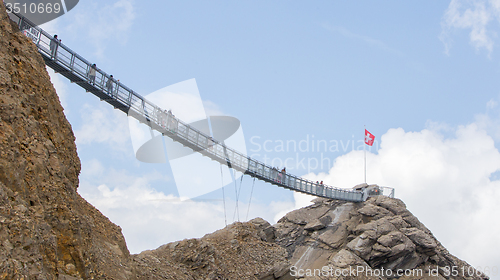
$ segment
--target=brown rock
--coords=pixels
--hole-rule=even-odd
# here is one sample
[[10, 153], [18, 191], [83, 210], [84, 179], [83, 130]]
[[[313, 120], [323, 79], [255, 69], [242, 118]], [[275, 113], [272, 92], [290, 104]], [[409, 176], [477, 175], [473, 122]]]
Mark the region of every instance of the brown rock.
[[354, 204], [352, 203], [339, 203], [336, 205], [332, 206], [328, 212], [322, 218], [329, 217], [331, 221], [327, 226], [335, 226], [336, 224], [343, 223], [349, 221], [351, 221], [351, 215], [354, 208]]
[[370, 203], [366, 203], [365, 206], [358, 210], [358, 212], [364, 215], [368, 216], [373, 217], [378, 215], [385, 216], [393, 215], [390, 211], [382, 207], [377, 206]]
[[274, 240], [275, 236], [276, 229], [266, 221], [264, 219], [260, 218], [256, 218], [249, 221], [249, 222], [255, 225], [258, 230], [260, 230], [259, 235], [264, 241], [268, 241], [270, 242]]
[[392, 199], [388, 197], [380, 195], [381, 196], [374, 197], [369, 199], [369, 202], [370, 201], [376, 205], [380, 206], [388, 210], [397, 215], [407, 212], [406, 206], [401, 200], [397, 199]]
[[395, 226], [392, 224], [388, 218], [384, 218], [382, 219], [374, 220], [368, 223], [364, 224], [360, 224], [356, 227], [354, 231], [357, 233], [361, 233], [367, 231], [371, 231], [375, 232], [376, 238], [377, 238], [390, 232], [395, 231], [397, 230]]
[[360, 235], [347, 244], [346, 246], [355, 253], [362, 258], [366, 260], [370, 254], [372, 250], [372, 247], [376, 242], [377, 241], [371, 238], [375, 236], [371, 236], [370, 232], [365, 232]]
[[395, 216], [390, 218], [389, 217], [389, 221], [398, 229], [410, 227], [410, 225], [406, 222], [405, 222], [401, 216]]
[[401, 231], [417, 245], [418, 245], [427, 249], [433, 249], [437, 247], [437, 244], [433, 237], [427, 234], [421, 230], [416, 228], [402, 228]]
[[382, 236], [378, 238], [377, 242], [386, 247], [392, 247], [396, 245], [397, 244], [403, 243], [405, 241], [405, 237], [404, 234], [399, 231], [394, 231]]
[[344, 249], [342, 249], [329, 260], [329, 264], [335, 267], [341, 268], [345, 268], [354, 267], [358, 265], [364, 266], [368, 266], [368, 264], [363, 260], [359, 257], [348, 250]]
[[314, 220], [318, 219], [330, 210], [330, 207], [320, 204], [315, 204], [302, 209], [295, 210], [287, 214], [282, 218], [281, 218], [279, 222], [286, 220], [293, 223], [301, 225], [305, 225], [310, 222]]
[[132, 275], [129, 263], [130, 255], [119, 227], [113, 224], [96, 209], [82, 198], [77, 192], [80, 161], [77, 155], [75, 140], [71, 127], [65, 117], [57, 95], [51, 83], [43, 61], [34, 44], [9, 21], [2, 1], [0, 7], [0, 214], [5, 219], [1, 225], [0, 239], [6, 250], [0, 250], [0, 279], [56, 279], [60, 274], [59, 279], [127, 279]]
[[316, 219], [312, 221], [305, 225], [304, 229], [310, 231], [316, 231], [325, 228], [325, 225], [318, 219]]
[[344, 225], [340, 225], [340, 226], [327, 230], [323, 233], [320, 235], [318, 239], [334, 249], [340, 247], [346, 241], [347, 237], [347, 229]]

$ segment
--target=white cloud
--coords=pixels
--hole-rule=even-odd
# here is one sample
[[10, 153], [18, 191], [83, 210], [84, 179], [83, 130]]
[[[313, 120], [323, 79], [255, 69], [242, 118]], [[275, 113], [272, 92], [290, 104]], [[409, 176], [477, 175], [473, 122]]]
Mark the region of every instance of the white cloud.
[[498, 99], [495, 98], [488, 101], [486, 105], [486, 114], [479, 114], [475, 116], [475, 123], [482, 129], [487, 130], [488, 135], [492, 136], [495, 142], [500, 142], [500, 109], [498, 106]]
[[74, 129], [76, 138], [77, 145], [85, 145], [95, 143], [105, 143], [111, 146], [111, 148], [123, 151], [130, 151], [130, 134], [128, 128], [127, 116], [122, 112], [118, 110], [114, 110], [107, 104], [101, 103], [97, 106], [92, 106], [88, 104], [84, 104], [81, 109], [82, 126]]
[[134, 21], [135, 15], [134, 0], [119, 0], [111, 4], [106, 4], [101, 1], [94, 1], [88, 4], [90, 8], [84, 9], [82, 5], [73, 11], [75, 13], [73, 22], [67, 28], [76, 34], [86, 34], [95, 47], [95, 53], [100, 56], [104, 54], [105, 49], [108, 42], [115, 41], [125, 44], [128, 38], [127, 33]]
[[[480, 124], [474, 123], [455, 128], [453, 137], [447, 138], [439, 130], [425, 129], [419, 132], [406, 132], [401, 128], [391, 129], [381, 137], [381, 147], [377, 154], [367, 153], [367, 182], [396, 188], [396, 196], [404, 201], [415, 216], [428, 227], [450, 252], [474, 265], [483, 267], [497, 265], [500, 261], [500, 254], [497, 249], [500, 245], [500, 222], [496, 217], [500, 217], [500, 207], [498, 203], [500, 196], [500, 181], [491, 180], [490, 176], [495, 172], [500, 170], [500, 153], [496, 147], [493, 139]], [[307, 177], [313, 180], [322, 180], [329, 185], [348, 188], [363, 181], [363, 151], [353, 151], [336, 159], [335, 163], [328, 174], [308, 174]]]
[[207, 116], [221, 116], [225, 115], [219, 106], [215, 103], [209, 100], [203, 100], [203, 105]]
[[493, 109], [497, 107], [498, 103], [496, 100], [492, 99], [488, 101], [487, 104], [487, 109]]
[[[182, 200], [178, 197], [155, 189], [154, 186], [171, 183], [171, 179], [156, 171], [138, 176], [126, 170], [116, 170], [112, 168], [107, 168], [96, 159], [82, 162], [82, 172], [80, 176], [80, 182], [79, 193], [113, 222], [122, 228], [129, 250], [133, 253], [138, 253], [144, 250], [156, 248], [166, 243], [189, 238], [197, 238], [225, 227], [225, 218], [229, 224], [237, 220], [234, 200], [230, 200], [231, 187], [226, 188], [226, 214], [224, 214], [224, 206], [222, 199], [211, 201], [202, 201]], [[258, 202], [252, 202], [249, 212], [248, 218], [261, 217], [272, 223], [275, 215], [285, 209], [292, 209], [293, 202], [273, 202], [265, 205]], [[246, 219], [248, 209], [248, 202], [239, 201], [239, 216], [242, 221]]]
[[496, 19], [500, 22], [500, 6], [499, 1], [495, 0], [485, 1], [487, 0], [452, 0], [446, 10], [441, 23], [442, 31], [440, 37], [445, 46], [445, 52], [448, 56], [452, 44], [452, 40], [450, 34], [452, 30], [461, 29], [470, 30], [469, 37], [470, 42], [478, 51], [484, 49], [488, 52], [488, 56], [492, 53], [494, 46], [494, 39], [496, 36], [496, 32], [492, 30], [490, 23]]

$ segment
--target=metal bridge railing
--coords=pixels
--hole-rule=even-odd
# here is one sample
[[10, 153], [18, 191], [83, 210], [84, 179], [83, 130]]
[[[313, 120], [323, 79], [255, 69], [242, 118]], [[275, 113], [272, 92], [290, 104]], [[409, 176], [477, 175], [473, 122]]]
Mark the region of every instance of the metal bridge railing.
[[185, 123], [154, 104], [116, 80], [111, 80], [113, 90], [109, 92], [106, 83], [110, 79], [110, 75], [100, 69], [96, 69], [96, 77], [94, 83], [91, 82], [88, 74], [92, 63], [77, 54], [62, 43], [58, 43], [55, 52], [50, 49], [52, 36], [19, 14], [10, 13], [10, 18], [16, 22], [23, 33], [30, 38], [37, 47], [48, 66], [97, 96], [103, 100], [165, 135], [198, 152], [232, 168], [251, 176], [288, 189], [322, 197], [358, 202], [363, 200], [363, 192], [337, 188], [330, 186], [315, 183], [309, 180], [279, 171], [272, 167], [230, 148], [206, 134]]

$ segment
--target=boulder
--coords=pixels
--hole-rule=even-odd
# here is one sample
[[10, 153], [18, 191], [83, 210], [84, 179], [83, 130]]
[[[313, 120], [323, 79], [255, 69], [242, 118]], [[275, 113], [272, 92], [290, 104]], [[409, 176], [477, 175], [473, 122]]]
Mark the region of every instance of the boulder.
[[393, 215], [390, 211], [382, 207], [380, 207], [370, 203], [366, 203], [365, 206], [358, 210], [359, 213], [364, 215], [367, 216], [373, 217], [376, 216], [386, 216]]
[[325, 218], [330, 218], [330, 223], [326, 225], [328, 226], [333, 226], [339, 223], [343, 223], [351, 220], [351, 214], [354, 208], [354, 204], [352, 203], [344, 203], [339, 205], [335, 205], [334, 208], [329, 211], [321, 218], [322, 220]]
[[407, 237], [405, 235], [401, 235], [402, 239], [402, 243], [400, 243], [392, 247], [389, 256], [394, 256], [407, 255], [415, 251], [416, 247], [414, 243]]
[[325, 225], [318, 219], [316, 219], [312, 221], [305, 225], [304, 229], [310, 231], [316, 231], [325, 228]]
[[397, 229], [406, 228], [407, 228], [411, 226], [405, 221], [404, 220], [401, 216], [393, 216], [395, 217], [391, 217], [388, 219], [390, 223], [392, 223]]
[[422, 247], [425, 249], [433, 249], [437, 247], [437, 244], [433, 237], [429, 235], [421, 230], [416, 228], [402, 228], [401, 231], [411, 240], [417, 245]]
[[391, 248], [386, 247], [378, 243], [377, 243], [373, 245], [373, 249], [368, 259], [371, 260], [386, 256], [387, 255], [391, 252]]
[[370, 254], [372, 250], [372, 245], [376, 244], [376, 240], [372, 239], [373, 235], [374, 235], [373, 232], [368, 231], [363, 233], [351, 241], [346, 245], [347, 247], [360, 257], [366, 260]]
[[354, 267], [358, 265], [364, 266], [368, 266], [368, 264], [362, 259], [355, 254], [348, 250], [344, 249], [343, 249], [331, 257], [328, 263], [333, 267], [344, 268]]
[[269, 242], [274, 240], [275, 236], [276, 229], [268, 222], [261, 218], [256, 218], [249, 221], [249, 222], [255, 225], [257, 229], [259, 229], [260, 230], [259, 235], [260, 236], [262, 240], [267, 241]]
[[346, 241], [347, 237], [347, 233], [348, 233], [346, 228], [345, 225], [341, 225], [333, 229], [331, 229], [327, 230], [318, 237], [318, 239], [322, 242], [335, 249], [341, 246]]
[[401, 200], [397, 199], [390, 198], [382, 195], [374, 197], [373, 197], [369, 199], [370, 202], [374, 204], [382, 207], [388, 210], [397, 215], [407, 212], [406, 206]]
[[[299, 269], [309, 270], [320, 269], [326, 265], [327, 265], [330, 258], [333, 252], [329, 248], [325, 249], [320, 247], [317, 242], [313, 242], [303, 246], [298, 246], [289, 262], [296, 268]], [[284, 279], [283, 277], [279, 280]], [[291, 279], [296, 279], [295, 277]]]
[[377, 242], [386, 247], [392, 247], [398, 244], [403, 243], [405, 239], [405, 235], [401, 232], [396, 230], [396, 231], [391, 232], [378, 238]]
[[314, 220], [318, 219], [330, 210], [330, 207], [325, 205], [319, 204], [314, 205], [310, 206], [301, 209], [295, 210], [287, 214], [277, 222], [288, 221], [297, 224], [301, 225], [305, 225], [310, 222]]
[[384, 219], [374, 220], [365, 224], [360, 224], [356, 227], [354, 231], [359, 234], [360, 233], [367, 231], [372, 231], [376, 233], [376, 238], [377, 238], [390, 232], [395, 231], [397, 230], [395, 226], [392, 224], [388, 218], [382, 218]]

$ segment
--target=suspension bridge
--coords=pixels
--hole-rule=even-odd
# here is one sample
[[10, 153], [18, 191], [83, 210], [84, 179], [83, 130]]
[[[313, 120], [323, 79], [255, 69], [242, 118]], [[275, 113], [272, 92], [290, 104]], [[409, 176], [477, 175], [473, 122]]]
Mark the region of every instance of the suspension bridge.
[[[112, 77], [100, 69], [95, 69], [95, 75], [88, 75], [93, 64], [82, 57], [21, 15], [13, 12], [8, 15], [19, 27], [20, 31], [30, 38], [37, 47], [47, 66], [68, 79], [112, 106], [135, 118], [153, 129], [191, 149], [221, 164], [255, 178], [293, 191], [300, 192], [315, 196], [346, 201], [358, 202], [365, 201], [369, 196], [380, 194], [378, 189], [374, 192], [368, 189], [343, 189], [317, 183], [276, 169], [226, 146], [223, 142], [217, 140], [175, 117], [170, 113], [157, 106]], [[386, 188], [390, 190], [388, 196], [394, 197], [394, 189]]]

